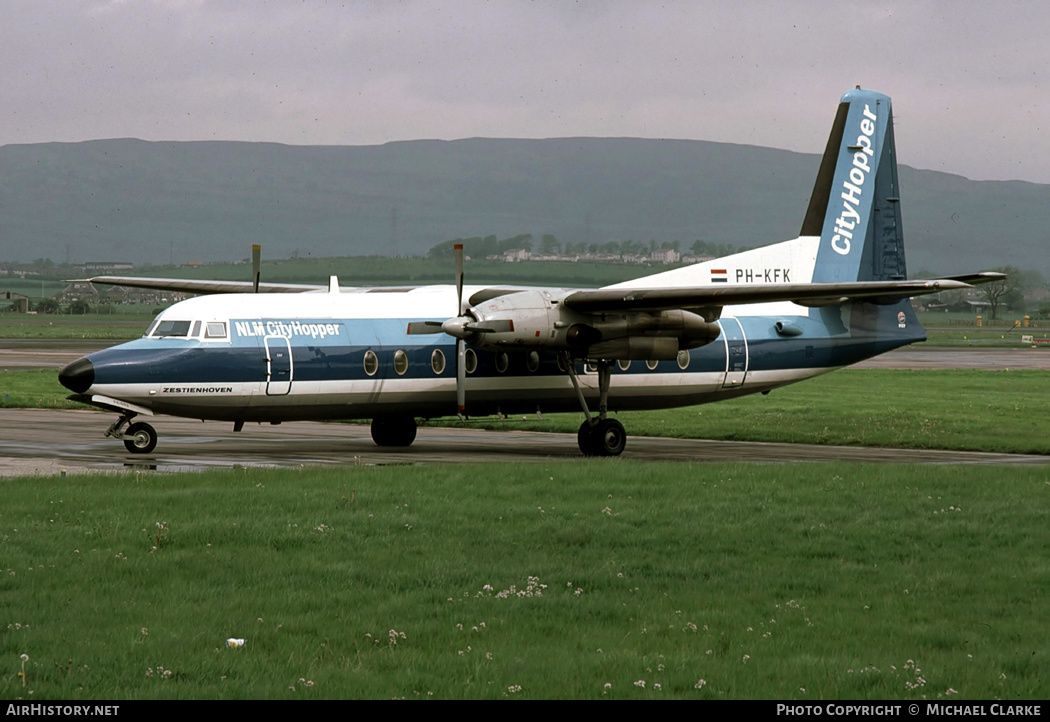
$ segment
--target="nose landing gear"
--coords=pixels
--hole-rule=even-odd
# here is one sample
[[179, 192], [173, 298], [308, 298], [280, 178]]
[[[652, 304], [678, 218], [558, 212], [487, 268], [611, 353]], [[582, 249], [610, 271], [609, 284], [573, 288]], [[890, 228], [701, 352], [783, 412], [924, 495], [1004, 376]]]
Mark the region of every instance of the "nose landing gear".
[[132, 454], [147, 454], [152, 452], [157, 445], [158, 437], [156, 430], [149, 424], [142, 422], [137, 422], [129, 425], [125, 431], [121, 430], [137, 414], [129, 413], [122, 416], [106, 431], [105, 436], [123, 440], [126, 449]]

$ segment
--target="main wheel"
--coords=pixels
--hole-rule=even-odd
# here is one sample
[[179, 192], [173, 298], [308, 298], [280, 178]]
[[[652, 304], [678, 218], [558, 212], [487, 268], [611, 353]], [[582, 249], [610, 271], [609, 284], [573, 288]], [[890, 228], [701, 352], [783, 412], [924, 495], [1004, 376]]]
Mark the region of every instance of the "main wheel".
[[417, 426], [414, 417], [377, 417], [373, 419], [370, 429], [373, 440], [379, 447], [406, 447], [412, 444], [416, 436]]
[[136, 454], [148, 454], [154, 450], [158, 440], [158, 436], [155, 430], [151, 425], [142, 422], [138, 422], [130, 425], [124, 435], [124, 445], [129, 452]]
[[578, 445], [585, 456], [618, 456], [624, 451], [626, 444], [626, 433], [622, 424], [618, 420], [606, 418], [592, 425], [587, 422], [583, 423], [578, 432]]

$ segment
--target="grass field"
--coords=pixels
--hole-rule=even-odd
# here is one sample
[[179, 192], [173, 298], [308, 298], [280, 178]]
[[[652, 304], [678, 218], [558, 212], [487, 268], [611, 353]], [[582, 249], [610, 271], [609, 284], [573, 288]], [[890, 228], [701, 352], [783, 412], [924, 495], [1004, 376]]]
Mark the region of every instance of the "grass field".
[[[0, 516], [0, 697], [7, 699], [375, 698], [1040, 699], [1050, 694], [1047, 496], [1050, 478], [1044, 469], [922, 466], [662, 464], [611, 460], [508, 467], [476, 465], [327, 469], [33, 478], [6, 481]], [[247, 640], [243, 649], [226, 648], [230, 636]]]
[[50, 315], [0, 314], [0, 338], [11, 339], [94, 339], [118, 341], [140, 338], [154, 316], [150, 308], [144, 310], [140, 307], [118, 307], [126, 312], [105, 315], [91, 313], [83, 315], [57, 314]]

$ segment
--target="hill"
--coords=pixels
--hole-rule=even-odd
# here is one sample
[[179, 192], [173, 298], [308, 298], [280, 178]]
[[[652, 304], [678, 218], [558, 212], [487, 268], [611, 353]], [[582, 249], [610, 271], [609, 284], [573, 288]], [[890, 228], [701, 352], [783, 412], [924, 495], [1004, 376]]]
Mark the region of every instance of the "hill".
[[[679, 240], [686, 249], [696, 239], [739, 246], [761, 245], [797, 236], [820, 156], [752, 146], [677, 140], [567, 138], [543, 140], [410, 141], [359, 147], [318, 147], [236, 142], [146, 142], [132, 139], [3, 146], [0, 150], [0, 260], [127, 260], [137, 264], [229, 260], [246, 257], [250, 243], [263, 243], [267, 257], [422, 254], [437, 243], [456, 237], [552, 233], [562, 241], [600, 243], [612, 240]], [[1050, 186], [1018, 182], [977, 182], [953, 175], [901, 166], [903, 210], [910, 271], [962, 272], [1010, 263], [1050, 274], [1050, 263], [1043, 252], [1050, 219]]]

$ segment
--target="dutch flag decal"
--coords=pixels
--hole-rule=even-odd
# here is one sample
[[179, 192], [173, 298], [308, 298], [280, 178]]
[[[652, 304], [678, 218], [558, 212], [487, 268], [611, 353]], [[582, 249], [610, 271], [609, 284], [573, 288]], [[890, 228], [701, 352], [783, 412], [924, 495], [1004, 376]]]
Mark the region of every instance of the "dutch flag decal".
[[711, 269], [710, 273], [711, 275], [711, 283], [727, 283], [728, 280], [727, 271], [726, 269]]

